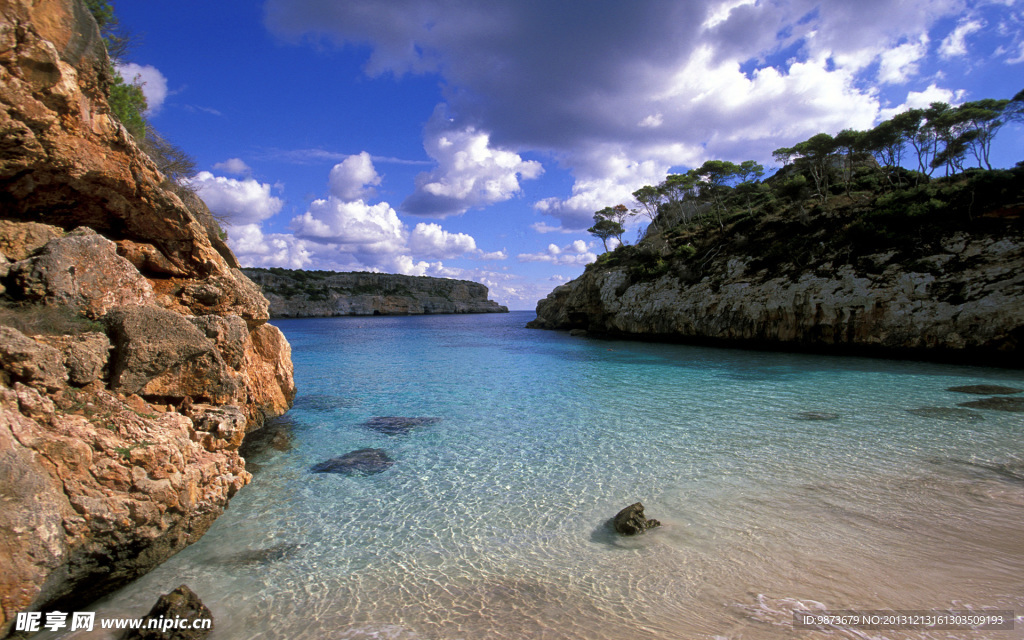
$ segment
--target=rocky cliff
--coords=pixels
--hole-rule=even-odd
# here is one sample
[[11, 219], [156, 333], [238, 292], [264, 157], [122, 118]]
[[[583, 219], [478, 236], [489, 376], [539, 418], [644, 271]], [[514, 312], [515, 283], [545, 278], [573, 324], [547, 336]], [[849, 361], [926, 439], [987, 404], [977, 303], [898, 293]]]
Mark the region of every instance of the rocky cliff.
[[766, 211], [740, 212], [723, 225], [676, 225], [662, 217], [641, 243], [605, 254], [580, 277], [559, 287], [538, 304], [532, 328], [582, 330], [603, 335], [751, 347], [934, 359], [1020, 366], [1024, 327], [1024, 198], [1024, 169], [973, 173], [900, 193], [837, 196], [825, 204], [810, 199]]
[[449, 279], [360, 272], [344, 273], [275, 269], [244, 269], [245, 274], [257, 284], [270, 302], [271, 317], [323, 317], [357, 315], [398, 315], [508, 312], [508, 308], [489, 300], [487, 286], [469, 281]]
[[79, 605], [136, 577], [200, 537], [250, 477], [237, 450], [245, 433], [287, 410], [294, 395], [290, 349], [282, 334], [268, 323], [268, 303], [241, 271], [227, 247], [201, 222], [210, 215], [201, 203], [171, 185], [110, 113], [105, 97], [110, 65], [96, 25], [80, 0], [0, 0], [0, 496], [0, 638], [7, 634], [19, 611]]

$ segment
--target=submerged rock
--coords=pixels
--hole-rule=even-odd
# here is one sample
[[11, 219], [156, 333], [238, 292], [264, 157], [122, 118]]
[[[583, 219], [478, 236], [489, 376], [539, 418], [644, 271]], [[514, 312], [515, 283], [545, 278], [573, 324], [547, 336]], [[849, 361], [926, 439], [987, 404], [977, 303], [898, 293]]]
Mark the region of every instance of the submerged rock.
[[921, 417], [954, 420], [961, 420], [978, 421], [983, 419], [983, 416], [977, 412], [966, 409], [947, 407], [922, 407], [913, 409], [907, 409], [907, 412]]
[[431, 425], [440, 422], [441, 418], [433, 417], [404, 417], [389, 416], [385, 417], [374, 417], [362, 424], [362, 426], [390, 435], [403, 435], [418, 427]]
[[612, 522], [613, 527], [618, 534], [630, 536], [640, 534], [647, 530], [662, 525], [657, 519], [649, 519], [644, 516], [644, 508], [641, 502], [637, 502], [621, 510], [614, 518]]
[[282, 543], [265, 548], [245, 550], [229, 555], [221, 561], [222, 564], [234, 566], [261, 565], [284, 559], [293, 555], [301, 549], [303, 545], [295, 543]]
[[958, 403], [959, 406], [974, 408], [996, 410], [1014, 412], [1024, 412], [1024, 398], [992, 397], [968, 402]]
[[370, 475], [382, 473], [395, 463], [382, 449], [364, 448], [331, 459], [317, 464], [309, 470], [314, 473], [333, 473], [347, 475]]
[[793, 419], [809, 421], [824, 421], [839, 419], [839, 414], [830, 412], [812, 411], [805, 411], [791, 416]]
[[[212, 628], [212, 614], [195, 593], [184, 584], [169, 593], [161, 596], [143, 620], [141, 629], [131, 630], [124, 636], [124, 640], [203, 640], [208, 637]], [[190, 627], [200, 619], [211, 621], [208, 627], [195, 629]], [[180, 621], [187, 621], [188, 628], [171, 628], [171, 624]], [[152, 620], [156, 628], [147, 628]]]
[[981, 395], [1007, 395], [1020, 393], [1024, 390], [998, 385], [991, 385], [983, 384], [981, 385], [974, 385], [956, 386], [948, 388], [947, 391]]

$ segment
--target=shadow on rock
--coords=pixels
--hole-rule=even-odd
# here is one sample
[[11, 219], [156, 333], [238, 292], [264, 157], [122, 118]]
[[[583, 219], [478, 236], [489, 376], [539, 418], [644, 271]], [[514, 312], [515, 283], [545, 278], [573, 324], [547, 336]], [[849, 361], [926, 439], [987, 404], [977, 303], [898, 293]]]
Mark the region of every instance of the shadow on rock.
[[309, 470], [314, 473], [331, 473], [345, 475], [371, 475], [381, 473], [389, 468], [394, 464], [394, 460], [389, 457], [383, 449], [365, 448], [348, 453], [317, 464]]
[[416, 428], [435, 424], [441, 421], [441, 418], [433, 417], [408, 417], [387, 416], [383, 417], [373, 417], [366, 421], [361, 426], [389, 435], [404, 435]]

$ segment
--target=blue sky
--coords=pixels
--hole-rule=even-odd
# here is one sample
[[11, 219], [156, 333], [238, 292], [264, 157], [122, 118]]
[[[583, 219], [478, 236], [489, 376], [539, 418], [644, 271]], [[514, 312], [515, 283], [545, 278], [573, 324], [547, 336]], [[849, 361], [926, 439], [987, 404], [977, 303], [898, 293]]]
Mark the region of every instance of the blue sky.
[[[114, 5], [123, 25], [141, 37], [122, 74], [144, 81], [154, 127], [197, 159], [199, 173], [192, 181], [214, 212], [224, 217], [230, 244], [244, 265], [337, 270], [367, 270], [471, 279], [489, 285], [492, 298], [515, 309], [530, 309], [554, 287], [580, 274], [602, 245], [585, 231], [597, 209], [630, 202], [630, 192], [711, 159], [756, 160], [771, 167], [771, 150], [848, 127], [866, 129], [906, 107], [1012, 96], [1024, 87], [1024, 0], [979, 1], [807, 0], [640, 1], [464, 0], [122, 0]], [[997, 137], [993, 163], [1007, 167], [1024, 158], [1024, 128], [1012, 124]]]

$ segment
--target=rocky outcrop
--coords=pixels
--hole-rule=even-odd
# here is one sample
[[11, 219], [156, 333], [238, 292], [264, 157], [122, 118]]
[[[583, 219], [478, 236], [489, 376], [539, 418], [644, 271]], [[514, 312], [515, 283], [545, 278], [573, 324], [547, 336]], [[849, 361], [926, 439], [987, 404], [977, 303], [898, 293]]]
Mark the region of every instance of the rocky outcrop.
[[614, 530], [621, 535], [631, 536], [640, 534], [649, 529], [661, 526], [659, 520], [646, 518], [644, 514], [644, 506], [639, 501], [623, 509], [613, 518], [612, 523]]
[[[676, 259], [657, 277], [638, 277], [635, 267], [589, 268], [580, 278], [558, 287], [537, 305], [537, 318], [527, 326], [545, 329], [586, 329], [592, 334], [753, 347], [937, 359], [1018, 366], [1024, 333], [1024, 233], [1008, 224], [998, 233], [951, 232], [938, 241], [910, 250], [858, 254], [847, 249], [829, 248], [822, 239], [820, 256], [800, 256], [806, 263], [784, 262], [769, 265], [741, 241], [721, 240], [690, 259]], [[835, 221], [822, 216], [820, 234], [829, 234]], [[814, 234], [814, 221], [798, 232]], [[763, 232], [756, 228], [743, 238]]]
[[476, 282], [430, 277], [356, 272], [352, 273], [274, 269], [244, 269], [245, 273], [257, 284], [270, 302], [271, 317], [311, 317], [483, 313], [508, 312], [508, 308], [489, 300], [487, 287]]
[[209, 211], [166, 179], [111, 114], [104, 98], [110, 65], [95, 23], [81, 0], [0, 0], [0, 277], [0, 528], [0, 637], [5, 636], [19, 611], [78, 606], [142, 574], [200, 537], [250, 477], [237, 450], [246, 432], [288, 409], [294, 396], [290, 350], [281, 332], [269, 324], [268, 301], [242, 273], [227, 247], [204, 223]]
[[162, 595], [143, 619], [142, 628], [129, 631], [122, 640], [203, 640], [209, 636], [213, 626], [212, 614], [195, 593], [184, 584], [169, 593]]

